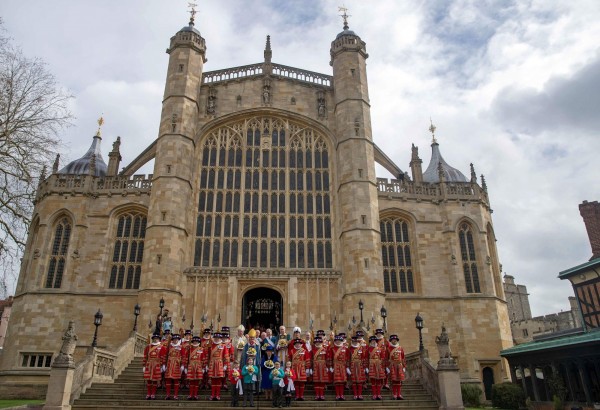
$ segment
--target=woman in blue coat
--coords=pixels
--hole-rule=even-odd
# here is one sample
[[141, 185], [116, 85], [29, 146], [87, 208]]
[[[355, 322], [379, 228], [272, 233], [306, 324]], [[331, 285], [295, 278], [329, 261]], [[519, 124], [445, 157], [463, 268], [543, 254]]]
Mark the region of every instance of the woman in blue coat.
[[272, 381], [270, 378], [270, 374], [274, 367], [274, 363], [278, 360], [274, 350], [273, 346], [267, 345], [261, 360], [261, 389], [265, 391], [265, 399], [271, 400], [273, 399], [272, 394]]

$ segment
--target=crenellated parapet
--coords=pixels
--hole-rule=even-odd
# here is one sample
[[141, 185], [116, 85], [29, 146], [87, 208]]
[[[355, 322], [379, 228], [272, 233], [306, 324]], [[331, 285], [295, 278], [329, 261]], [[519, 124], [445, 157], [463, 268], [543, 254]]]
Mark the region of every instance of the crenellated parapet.
[[137, 195], [144, 194], [149, 195], [152, 187], [152, 174], [147, 175], [141, 174], [130, 177], [124, 176], [107, 176], [101, 177], [89, 175], [63, 174], [52, 174], [40, 183], [36, 194], [35, 203], [37, 203], [47, 196], [55, 194], [60, 195], [81, 195], [98, 196], [105, 195], [109, 196], [114, 195], [125, 195], [132, 194]]
[[389, 197], [390, 199], [395, 198], [406, 200], [429, 201], [435, 201], [440, 202], [446, 200], [471, 201], [480, 202], [489, 208], [489, 198], [487, 192], [477, 184], [468, 182], [438, 183], [416, 183], [412, 181], [382, 178], [377, 178], [377, 187], [379, 196]]

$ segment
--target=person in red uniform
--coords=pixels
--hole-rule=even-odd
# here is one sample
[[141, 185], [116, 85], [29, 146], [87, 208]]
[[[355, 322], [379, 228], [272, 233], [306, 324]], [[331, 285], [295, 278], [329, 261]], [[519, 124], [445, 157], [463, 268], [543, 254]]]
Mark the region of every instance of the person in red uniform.
[[194, 336], [191, 340], [188, 351], [189, 355], [187, 373], [187, 380], [189, 383], [189, 391], [188, 400], [198, 400], [199, 383], [202, 379], [205, 372], [206, 353], [200, 344], [201, 340], [200, 336]]
[[288, 349], [288, 357], [292, 364], [292, 369], [296, 377], [294, 381], [296, 392], [296, 400], [300, 401], [304, 401], [304, 391], [307, 378], [307, 362], [310, 362], [310, 353], [305, 349], [303, 339], [297, 338], [290, 342], [291, 345]]
[[[230, 328], [224, 325], [221, 330], [222, 342], [225, 347], [227, 351], [228, 362], [223, 364], [229, 369], [230, 368], [235, 356], [235, 349], [232, 344], [230, 336]], [[227, 371], [226, 376], [222, 381], [221, 386], [226, 390], [228, 389], [227, 384]]]
[[154, 401], [158, 384], [161, 380], [161, 371], [162, 367], [166, 362], [166, 349], [161, 342], [161, 338], [159, 333], [154, 333], [151, 339], [151, 343], [144, 348], [143, 367], [144, 378], [147, 384], [147, 392], [146, 399]]
[[[168, 351], [172, 337], [170, 329], [166, 329], [163, 333], [161, 341], [161, 343], [165, 349], [165, 350], [168, 355]], [[159, 387], [164, 388], [166, 384], [165, 381], [165, 374], [166, 366], [161, 367], [161, 380], [159, 384]]]
[[368, 368], [368, 347], [362, 345], [358, 336], [353, 336], [351, 344], [349, 348], [349, 360], [350, 378], [354, 399], [355, 400], [363, 400], [362, 391], [367, 379], [366, 376], [366, 371]]
[[[178, 394], [180, 386], [180, 380], [183, 372], [186, 371], [188, 358], [186, 356], [183, 348], [181, 344], [181, 336], [178, 334], [173, 334], [171, 342], [167, 354], [167, 359], [165, 375], [166, 383], [166, 400], [178, 400]], [[174, 393], [171, 398], [171, 389], [174, 388]]]
[[[385, 331], [382, 329], [376, 329], [375, 334], [377, 341], [379, 347], [383, 349], [385, 353], [384, 366], [387, 370], [388, 366], [388, 353], [389, 343], [385, 336]], [[389, 390], [389, 371], [384, 381], [384, 385], [383, 387]]]
[[384, 362], [385, 364], [386, 351], [378, 345], [376, 336], [371, 336], [369, 339], [370, 346], [369, 347], [369, 363], [368, 372], [371, 383], [372, 395], [373, 400], [382, 400], [381, 392], [386, 376], [385, 367]]
[[201, 345], [203, 349], [206, 353], [206, 358], [205, 367], [206, 371], [204, 373], [200, 389], [208, 388], [209, 383], [208, 370], [207, 372], [208, 366], [208, 358], [212, 344], [211, 333], [211, 329], [207, 328], [204, 329], [201, 341]]
[[312, 364], [313, 380], [315, 392], [315, 400], [320, 401], [324, 400], [325, 385], [329, 382], [329, 374], [328, 370], [330, 362], [330, 352], [328, 348], [323, 345], [323, 340], [321, 336], [316, 336], [313, 342], [314, 346], [311, 353], [312, 355]]
[[402, 400], [404, 399], [401, 393], [402, 383], [405, 378], [405, 372], [404, 370], [406, 365], [405, 360], [405, 354], [403, 349], [400, 345], [398, 335], [390, 335], [390, 343], [388, 349], [388, 363], [390, 375], [392, 394], [393, 398], [397, 400]]
[[208, 365], [208, 375], [211, 380], [211, 395], [210, 400], [220, 400], [220, 394], [223, 380], [227, 370], [227, 363], [229, 363], [229, 350], [222, 342], [222, 338], [220, 333], [214, 333], [212, 340], [212, 345], [210, 349], [210, 353]]
[[243, 393], [243, 381], [239, 364], [235, 358], [234, 358], [230, 367], [228, 371], [228, 379], [231, 386], [231, 407], [238, 407], [239, 400]]
[[334, 337], [334, 344], [331, 350], [331, 365], [330, 370], [333, 374], [333, 379], [336, 397], [336, 400], [345, 400], [344, 394], [344, 390], [347, 379], [347, 374], [350, 373], [349, 365], [348, 361], [349, 357], [349, 349], [344, 344], [344, 338], [341, 334]]
[[[181, 342], [183, 350], [184, 348], [184, 353], [186, 357], [189, 357], [190, 345], [190, 344], [192, 337], [192, 331], [188, 329], [187, 331], [186, 329], [182, 340]], [[187, 379], [187, 372], [182, 372], [182, 376], [181, 378], [180, 385], [184, 388], [189, 388], [189, 383]]]

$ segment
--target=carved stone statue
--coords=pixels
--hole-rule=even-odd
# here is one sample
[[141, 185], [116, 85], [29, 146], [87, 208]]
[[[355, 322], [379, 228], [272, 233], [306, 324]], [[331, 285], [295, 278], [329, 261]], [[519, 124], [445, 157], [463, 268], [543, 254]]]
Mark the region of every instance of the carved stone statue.
[[263, 100], [263, 104], [269, 104], [270, 102], [270, 89], [268, 85], [265, 85], [263, 88], [263, 94], [262, 96]]
[[440, 360], [445, 359], [452, 359], [452, 355], [449, 344], [449, 337], [446, 329], [444, 325], [442, 325], [442, 331], [440, 335], [436, 337], [435, 342], [436, 342], [440, 358]]
[[213, 114], [215, 113], [216, 103], [216, 97], [212, 96], [211, 96], [208, 98], [207, 111], [208, 114]]
[[54, 361], [54, 365], [74, 365], [73, 354], [76, 347], [76, 343], [78, 339], [74, 329], [74, 322], [70, 321], [67, 329], [62, 337], [63, 343], [61, 347], [60, 351], [58, 355]]

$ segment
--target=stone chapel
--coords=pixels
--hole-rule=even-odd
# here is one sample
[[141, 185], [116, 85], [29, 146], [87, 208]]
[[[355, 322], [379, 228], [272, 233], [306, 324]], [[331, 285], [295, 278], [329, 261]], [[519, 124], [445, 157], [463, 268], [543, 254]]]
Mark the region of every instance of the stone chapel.
[[[418, 148], [405, 139], [398, 141], [411, 151], [409, 175], [378, 147], [372, 131], [367, 73], [367, 45], [346, 23], [331, 43], [331, 73], [323, 74], [274, 63], [268, 35], [262, 62], [215, 71], [206, 71], [207, 42], [192, 20], [172, 36], [167, 48], [168, 62], [160, 125], [155, 138], [133, 158], [121, 164], [120, 138], [113, 143], [106, 164], [99, 131], [84, 156], [62, 167], [57, 160], [51, 172], [41, 178], [0, 365], [0, 380], [46, 385], [52, 360], [58, 354], [64, 329], [73, 320], [79, 338], [75, 358], [91, 344], [94, 333], [94, 314], [100, 309], [104, 317], [98, 332], [98, 346], [113, 351], [127, 339], [136, 319], [139, 332], [152, 333], [162, 298], [176, 328], [192, 328], [195, 335], [207, 326], [285, 326], [351, 332], [359, 327], [371, 331], [384, 326], [388, 334], [397, 333], [407, 354], [420, 348], [415, 316], [423, 317], [422, 341], [425, 348], [435, 353], [435, 337], [444, 325], [464, 383], [481, 383], [485, 374], [496, 382], [506, 381], [509, 373], [498, 352], [513, 345], [485, 178], [478, 180], [472, 164], [467, 176], [446, 162], [434, 134], [429, 165], [424, 170]], [[135, 172], [153, 159], [153, 175], [139, 175]], [[377, 178], [376, 163], [394, 175], [395, 179]], [[142, 307], [140, 316], [134, 318], [134, 305]]]

